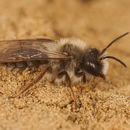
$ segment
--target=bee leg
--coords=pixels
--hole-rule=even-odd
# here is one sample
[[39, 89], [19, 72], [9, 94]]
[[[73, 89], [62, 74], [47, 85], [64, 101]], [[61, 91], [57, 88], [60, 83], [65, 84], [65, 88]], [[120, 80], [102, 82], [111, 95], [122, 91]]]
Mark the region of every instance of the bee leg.
[[58, 77], [60, 78], [64, 76], [65, 76], [65, 79], [67, 83], [69, 88], [70, 88], [70, 92], [73, 100], [75, 104], [75, 108], [79, 108], [77, 107], [79, 106], [76, 100], [76, 98], [71, 85], [71, 81], [70, 77], [66, 71], [63, 71], [59, 73]]
[[84, 72], [80, 71], [80, 69], [79, 68], [75, 68], [75, 75], [78, 77], [82, 77], [82, 82], [85, 83], [86, 83], [86, 76]]
[[27, 66], [25, 62], [18, 62], [16, 63], [15, 64], [16, 68], [15, 69], [16, 73], [22, 74], [25, 69]]
[[12, 63], [6, 63], [7, 67], [11, 68], [10, 69], [10, 71], [13, 71], [16, 67], [16, 65]]
[[47, 71], [49, 67], [50, 66], [47, 66], [43, 68], [38, 75], [33, 81], [33, 82], [23, 87], [17, 94], [13, 96], [9, 96], [9, 98], [13, 98], [18, 97], [24, 92], [30, 88], [32, 86], [38, 82], [43, 76]]

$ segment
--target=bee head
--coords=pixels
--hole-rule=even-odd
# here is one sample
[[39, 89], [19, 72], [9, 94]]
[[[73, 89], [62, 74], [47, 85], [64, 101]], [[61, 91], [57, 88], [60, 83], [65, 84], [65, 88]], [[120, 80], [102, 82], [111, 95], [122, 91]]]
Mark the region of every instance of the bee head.
[[102, 71], [103, 67], [102, 61], [101, 61], [99, 57], [100, 57], [100, 53], [99, 50], [98, 50], [95, 48], [92, 48], [88, 49], [88, 50], [85, 55], [84, 55], [82, 64], [84, 69], [85, 69], [85, 71], [95, 76], [99, 76], [100, 77], [105, 78], [105, 77]]
[[128, 34], [128, 32], [118, 37], [108, 44], [107, 47], [104, 48], [101, 52], [97, 49], [95, 48], [91, 48], [87, 50], [84, 56], [83, 55], [82, 65], [85, 71], [95, 76], [96, 76], [100, 77], [105, 78], [106, 71], [105, 73], [104, 69], [106, 67], [104, 63], [105, 59], [109, 58], [110, 59], [115, 59], [113, 60], [117, 61], [125, 67], [126, 67], [126, 64], [124, 63], [120, 60], [115, 57], [111, 56], [104, 56], [104, 54], [106, 51], [114, 42]]

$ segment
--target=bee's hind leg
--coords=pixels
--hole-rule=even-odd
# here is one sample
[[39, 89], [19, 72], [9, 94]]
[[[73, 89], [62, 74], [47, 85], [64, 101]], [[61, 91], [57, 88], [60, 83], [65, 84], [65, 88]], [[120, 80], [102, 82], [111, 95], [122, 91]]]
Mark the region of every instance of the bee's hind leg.
[[78, 108], [79, 106], [77, 102], [76, 98], [71, 85], [71, 81], [70, 77], [66, 71], [63, 71], [59, 73], [58, 77], [60, 78], [64, 76], [65, 76], [65, 79], [67, 83], [69, 88], [70, 88], [70, 92], [73, 100], [75, 104], [75, 108]]
[[43, 68], [42, 69], [38, 75], [33, 81], [33, 82], [30, 83], [26, 85], [22, 88], [20, 90], [17, 94], [13, 96], [9, 96], [9, 98], [13, 98], [18, 97], [32, 86], [38, 82], [43, 76], [47, 71], [49, 67], [50, 66], [47, 66]]

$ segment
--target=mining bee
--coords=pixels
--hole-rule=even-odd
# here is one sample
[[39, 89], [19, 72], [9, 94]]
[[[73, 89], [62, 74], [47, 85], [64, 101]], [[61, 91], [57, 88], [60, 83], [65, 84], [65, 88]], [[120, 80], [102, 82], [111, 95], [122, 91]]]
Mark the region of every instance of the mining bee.
[[80, 86], [87, 84], [90, 75], [94, 77], [100, 77], [104, 79], [107, 73], [109, 65], [107, 59], [112, 59], [118, 62], [125, 67], [127, 65], [120, 60], [112, 56], [106, 55], [106, 50], [116, 41], [128, 34], [128, 32], [120, 36], [115, 39], [111, 42], [101, 51], [95, 48], [91, 48], [87, 43], [78, 39], [62, 39], [55, 41], [57, 40], [43, 39], [32, 39], [14, 40], [0, 41], [0, 63], [12, 63], [16, 65], [16, 67], [23, 67], [27, 66], [31, 68], [32, 66], [39, 65], [43, 65], [42, 69], [35, 79], [28, 85], [25, 86], [15, 95], [11, 97], [17, 97], [39, 81], [43, 76], [45, 80], [58, 85], [64, 85], [70, 88], [72, 97], [76, 107], [78, 106], [72, 87], [74, 85], [82, 85]]

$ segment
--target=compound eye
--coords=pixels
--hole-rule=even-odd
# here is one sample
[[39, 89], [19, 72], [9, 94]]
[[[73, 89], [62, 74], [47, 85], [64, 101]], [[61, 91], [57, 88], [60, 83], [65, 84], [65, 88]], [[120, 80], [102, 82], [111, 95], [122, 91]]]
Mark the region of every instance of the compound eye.
[[91, 55], [96, 56], [97, 55], [98, 56], [99, 55], [99, 51], [95, 48], [91, 48], [89, 52], [90, 54]]

